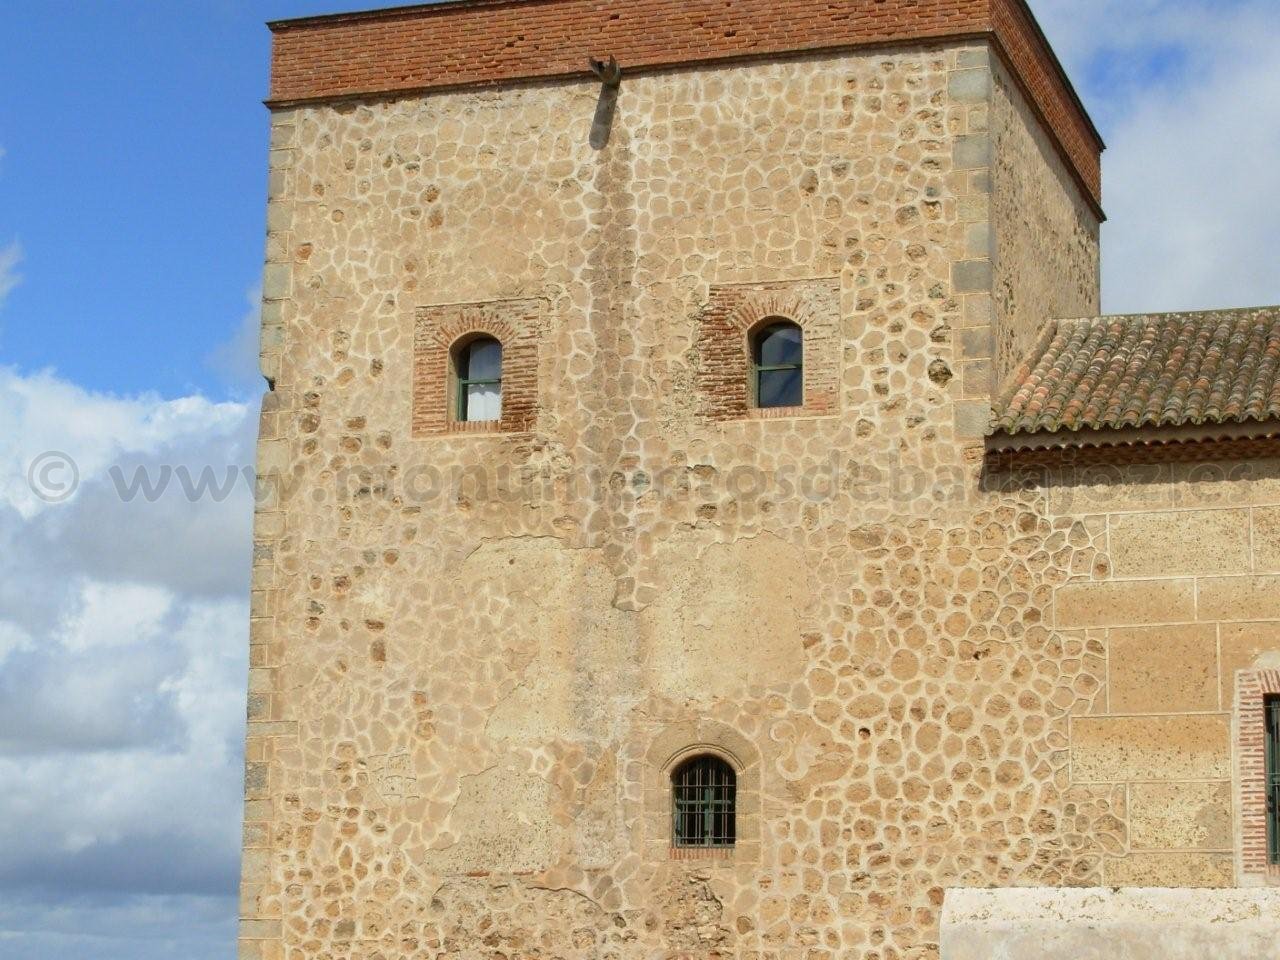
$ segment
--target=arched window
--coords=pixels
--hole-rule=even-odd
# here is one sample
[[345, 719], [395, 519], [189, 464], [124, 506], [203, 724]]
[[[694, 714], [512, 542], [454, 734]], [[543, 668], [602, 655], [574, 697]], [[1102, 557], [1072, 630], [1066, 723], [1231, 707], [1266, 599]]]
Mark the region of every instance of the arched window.
[[465, 422], [497, 421], [501, 419], [502, 397], [502, 345], [495, 339], [487, 336], [469, 340], [458, 349], [454, 358], [457, 384], [456, 419]]
[[753, 369], [753, 389], [755, 404], [758, 408], [799, 407], [804, 403], [803, 358], [803, 336], [799, 326], [789, 321], [770, 322], [757, 332], [752, 339]]
[[736, 774], [728, 763], [714, 755], [700, 755], [681, 764], [672, 774], [673, 826], [673, 845], [677, 847], [732, 847], [736, 841]]

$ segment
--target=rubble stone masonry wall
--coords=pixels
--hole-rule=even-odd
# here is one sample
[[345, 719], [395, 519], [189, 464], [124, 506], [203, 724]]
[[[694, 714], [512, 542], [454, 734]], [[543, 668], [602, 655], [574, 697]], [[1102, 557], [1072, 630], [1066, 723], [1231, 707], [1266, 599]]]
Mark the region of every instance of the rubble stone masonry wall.
[[993, 382], [997, 389], [1033, 349], [1051, 319], [1095, 316], [1101, 311], [1099, 273], [1099, 221], [1002, 62], [995, 60], [991, 70], [989, 139], [991, 188], [991, 224], [987, 238], [991, 245], [994, 337], [992, 359]]
[[[669, 72], [626, 79], [615, 105], [594, 83], [569, 82], [274, 110], [263, 319], [263, 369], [274, 385], [263, 404], [254, 559], [241, 960], [424, 958], [871, 960], [936, 957], [944, 892], [951, 887], [1231, 883], [1231, 676], [1280, 647], [1280, 472], [1264, 462], [1253, 477], [1188, 472], [984, 475], [982, 440], [991, 376], [966, 380], [965, 330], [992, 325], [992, 283], [980, 283], [978, 224], [1000, 229], [970, 137], [989, 132], [994, 99], [970, 86], [993, 57], [984, 41]], [[823, 403], [775, 417], [737, 416], [707, 393], [708, 327], [726, 302], [738, 311], [808, 309]], [[476, 434], [440, 430], [420, 377], [436, 377], [437, 333], [470, 316], [522, 337], [520, 389], [537, 393], [520, 418]], [[716, 751], [740, 771], [739, 843], [729, 855], [672, 857], [667, 782], [672, 764], [696, 750]]]

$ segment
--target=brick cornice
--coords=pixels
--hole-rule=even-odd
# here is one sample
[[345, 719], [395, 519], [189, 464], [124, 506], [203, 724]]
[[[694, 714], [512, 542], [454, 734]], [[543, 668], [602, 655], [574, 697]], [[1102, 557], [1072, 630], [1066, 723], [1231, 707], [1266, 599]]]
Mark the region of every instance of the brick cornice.
[[323, 101], [390, 96], [536, 80], [587, 79], [587, 58], [615, 56], [628, 73], [702, 64], [903, 43], [987, 38], [995, 43], [1029, 96], [1095, 204], [1101, 200], [1100, 153], [1105, 146], [1023, 0], [732, 0], [479, 0], [457, 0], [444, 3], [273, 22], [272, 78], [269, 105], [276, 107]]

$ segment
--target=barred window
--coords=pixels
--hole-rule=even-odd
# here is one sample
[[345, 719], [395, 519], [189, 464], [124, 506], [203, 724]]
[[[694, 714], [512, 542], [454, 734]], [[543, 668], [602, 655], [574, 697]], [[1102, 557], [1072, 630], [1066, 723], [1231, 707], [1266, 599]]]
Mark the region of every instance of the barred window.
[[691, 759], [677, 768], [672, 775], [673, 821], [673, 844], [677, 847], [732, 847], [736, 841], [736, 774], [730, 765], [715, 755], [703, 755]]
[[755, 335], [752, 342], [753, 366], [753, 392], [755, 405], [760, 408], [799, 407], [804, 405], [803, 355], [803, 336], [800, 326], [788, 321], [777, 321], [766, 326]]

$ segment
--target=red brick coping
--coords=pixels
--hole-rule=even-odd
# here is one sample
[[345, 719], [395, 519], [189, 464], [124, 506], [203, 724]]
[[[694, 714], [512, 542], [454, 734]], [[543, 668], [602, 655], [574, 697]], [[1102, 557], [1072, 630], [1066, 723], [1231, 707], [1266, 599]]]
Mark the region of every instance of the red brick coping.
[[1105, 146], [1024, 0], [457, 0], [441, 3], [274, 22], [270, 106], [481, 86], [539, 79], [587, 77], [587, 58], [615, 56], [626, 72], [799, 53], [911, 42], [982, 38], [991, 40], [1051, 131], [1063, 155], [1094, 203], [1101, 203], [1100, 153]]

